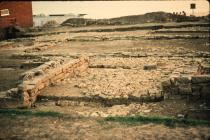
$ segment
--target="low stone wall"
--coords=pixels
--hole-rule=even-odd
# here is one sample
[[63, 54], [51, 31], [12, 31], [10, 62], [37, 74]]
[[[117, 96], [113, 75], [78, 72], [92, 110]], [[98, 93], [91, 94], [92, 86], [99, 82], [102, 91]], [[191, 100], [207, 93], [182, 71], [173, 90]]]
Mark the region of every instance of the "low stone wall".
[[62, 60], [64, 59], [59, 59], [54, 61], [50, 61], [40, 66], [25, 73], [20, 77], [23, 81], [16, 89], [12, 89], [8, 91], [9, 96], [16, 96], [16, 97], [21, 99], [21, 107], [29, 107], [33, 106], [33, 105], [36, 100], [38, 93], [39, 95], [40, 90], [52, 84], [62, 81], [65, 77], [76, 75], [83, 71], [85, 71], [88, 67], [89, 63], [89, 59], [87, 58], [82, 57], [80, 58], [75, 60], [67, 61]]
[[206, 99], [210, 99], [210, 75], [192, 75], [190, 76], [175, 76], [171, 77], [167, 80], [163, 82], [162, 83], [162, 89], [165, 94], [180, 95], [197, 97]]

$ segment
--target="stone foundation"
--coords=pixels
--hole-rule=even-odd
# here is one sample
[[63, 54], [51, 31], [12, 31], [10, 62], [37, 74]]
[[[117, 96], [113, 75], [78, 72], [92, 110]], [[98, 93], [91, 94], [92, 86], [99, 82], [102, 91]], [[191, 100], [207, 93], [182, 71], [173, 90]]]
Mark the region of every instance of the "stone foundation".
[[191, 76], [175, 76], [171, 77], [167, 80], [163, 82], [162, 83], [162, 88], [163, 92], [167, 94], [169, 93], [173, 95], [177, 95], [190, 96], [202, 98], [206, 99], [210, 99], [210, 75], [193, 75]]
[[75, 60], [67, 61], [60, 59], [53, 61], [48, 62], [44, 64], [21, 75], [22, 82], [16, 89], [12, 89], [8, 91], [8, 95], [11, 96], [15, 96], [15, 97], [20, 99], [21, 101], [21, 107], [29, 107], [33, 106], [33, 105], [36, 100], [37, 96], [42, 89], [52, 84], [58, 83], [67, 77], [76, 75], [83, 71], [85, 71], [88, 67], [89, 63], [89, 59], [87, 58], [82, 57], [80, 58]]

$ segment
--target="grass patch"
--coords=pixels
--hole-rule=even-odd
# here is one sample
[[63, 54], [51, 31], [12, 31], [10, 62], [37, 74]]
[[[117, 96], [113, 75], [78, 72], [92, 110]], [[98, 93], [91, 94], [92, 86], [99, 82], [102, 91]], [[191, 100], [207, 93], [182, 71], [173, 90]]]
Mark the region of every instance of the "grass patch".
[[125, 124], [133, 125], [134, 124], [146, 124], [150, 123], [159, 124], [164, 124], [164, 125], [169, 127], [184, 126], [182, 127], [191, 126], [205, 126], [210, 127], [210, 122], [208, 121], [202, 120], [184, 119], [180, 119], [167, 117], [155, 116], [150, 117], [144, 116], [130, 116], [122, 117], [119, 116], [115, 117], [107, 117], [104, 119], [105, 121], [118, 122]]
[[45, 117], [61, 117], [65, 115], [57, 112], [51, 111], [35, 111], [27, 110], [11, 109], [0, 109], [0, 114], [2, 114], [15, 117], [16, 116], [22, 116], [20, 115], [25, 116], [30, 116]]

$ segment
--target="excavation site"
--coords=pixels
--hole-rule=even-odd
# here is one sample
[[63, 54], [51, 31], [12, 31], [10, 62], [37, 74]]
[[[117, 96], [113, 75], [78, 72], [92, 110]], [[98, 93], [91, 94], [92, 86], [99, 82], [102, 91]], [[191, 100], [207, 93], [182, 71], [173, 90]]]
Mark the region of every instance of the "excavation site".
[[[195, 16], [184, 13], [150, 12], [143, 14], [136, 14], [112, 18], [93, 19], [81, 14], [76, 17], [67, 19], [59, 23], [53, 14], [45, 24], [31, 27], [5, 26], [6, 16], [0, 18], [1, 33], [0, 50], [0, 140], [26, 140], [30, 139], [77, 140], [135, 140], [170, 140], [174, 139], [181, 140], [210, 140], [210, 71], [209, 16]], [[8, 17], [12, 16], [11, 5], [16, 3], [3, 1], [0, 5], [0, 10], [4, 12], [10, 10]], [[35, 6], [34, 2], [25, 1], [20, 4], [26, 8], [27, 4]], [[35, 19], [41, 20], [48, 17], [42, 17], [32, 16], [35, 25]], [[18, 17], [15, 21], [19, 24]], [[203, 2], [209, 4], [208, 0]], [[39, 20], [39, 24], [44, 23]]]

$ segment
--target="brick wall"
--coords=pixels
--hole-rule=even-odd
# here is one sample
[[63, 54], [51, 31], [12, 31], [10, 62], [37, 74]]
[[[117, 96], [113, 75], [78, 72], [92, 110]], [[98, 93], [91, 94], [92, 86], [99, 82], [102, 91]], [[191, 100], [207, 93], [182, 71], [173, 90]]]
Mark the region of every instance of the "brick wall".
[[1, 2], [0, 3], [0, 10], [5, 9], [9, 9], [9, 11], [10, 15], [6, 16], [0, 16], [0, 28], [4, 28], [15, 24], [21, 27], [29, 27], [33, 26], [32, 11], [32, 2], [30, 1], [19, 1], [21, 2], [15, 1], [3, 1]]

